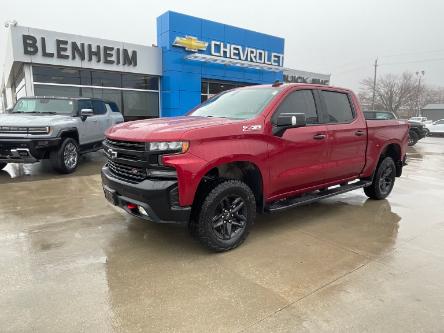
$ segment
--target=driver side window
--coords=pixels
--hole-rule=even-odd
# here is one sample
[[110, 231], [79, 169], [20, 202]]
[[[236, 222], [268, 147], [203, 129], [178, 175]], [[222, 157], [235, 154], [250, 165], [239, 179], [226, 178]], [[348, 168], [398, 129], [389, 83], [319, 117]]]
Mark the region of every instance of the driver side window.
[[306, 115], [306, 124], [318, 124], [320, 123], [318, 114], [316, 108], [313, 94], [312, 90], [298, 90], [289, 94], [279, 106], [273, 117], [275, 119], [282, 113], [301, 113]]
[[93, 109], [92, 104], [90, 100], [79, 100], [78, 103], [78, 110], [79, 114], [82, 109]]

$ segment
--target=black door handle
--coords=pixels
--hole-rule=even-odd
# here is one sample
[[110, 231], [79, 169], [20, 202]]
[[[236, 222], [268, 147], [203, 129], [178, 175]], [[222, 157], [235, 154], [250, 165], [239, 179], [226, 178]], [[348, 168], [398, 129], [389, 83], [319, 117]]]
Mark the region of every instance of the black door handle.
[[312, 137], [316, 140], [324, 140], [326, 137], [326, 135], [321, 133], [317, 133], [319, 134], [316, 134]]
[[362, 130], [357, 130], [355, 133], [356, 136], [361, 136], [365, 135], [365, 132]]

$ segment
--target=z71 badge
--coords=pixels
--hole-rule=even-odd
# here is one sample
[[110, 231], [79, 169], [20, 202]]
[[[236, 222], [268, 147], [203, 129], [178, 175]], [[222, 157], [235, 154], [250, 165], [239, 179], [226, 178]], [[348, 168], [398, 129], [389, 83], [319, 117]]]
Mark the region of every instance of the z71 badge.
[[262, 125], [247, 125], [243, 126], [243, 131], [246, 132], [253, 131], [257, 131], [262, 129]]

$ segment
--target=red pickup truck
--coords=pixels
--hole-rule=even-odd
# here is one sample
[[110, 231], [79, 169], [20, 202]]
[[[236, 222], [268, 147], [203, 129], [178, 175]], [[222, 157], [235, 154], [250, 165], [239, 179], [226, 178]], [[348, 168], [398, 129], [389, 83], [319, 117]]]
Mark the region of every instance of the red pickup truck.
[[246, 87], [227, 91], [215, 96], [194, 109], [186, 116], [137, 121], [116, 125], [107, 131], [104, 149], [108, 159], [102, 170], [102, 181], [106, 198], [113, 204], [121, 207], [130, 214], [156, 222], [184, 222], [189, 224], [190, 230], [205, 246], [216, 251], [230, 250], [243, 242], [247, 236], [257, 213], [276, 212], [363, 187], [366, 195], [373, 199], [384, 199], [389, 195], [404, 166], [408, 139], [408, 123], [401, 120], [365, 120], [356, 97], [350, 90], [311, 84], [276, 84]]

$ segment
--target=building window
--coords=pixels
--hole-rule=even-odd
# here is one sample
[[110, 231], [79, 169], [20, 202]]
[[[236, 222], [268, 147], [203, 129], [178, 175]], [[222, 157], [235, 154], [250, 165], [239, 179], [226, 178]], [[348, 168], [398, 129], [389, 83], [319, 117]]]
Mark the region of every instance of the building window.
[[79, 69], [72, 68], [68, 68], [49, 66], [33, 66], [33, 81], [36, 82], [48, 83], [67, 84], [81, 85], [80, 73]]
[[43, 96], [66, 97], [79, 97], [81, 96], [79, 87], [63, 86], [49, 85], [35, 84], [34, 87], [34, 92], [35, 96], [43, 97]]
[[157, 117], [159, 116], [159, 77], [148, 75], [124, 73], [83, 69], [70, 68], [50, 66], [33, 65], [33, 75], [35, 95], [40, 96], [88, 97], [101, 99], [115, 102], [122, 113], [126, 121], [138, 119]]
[[252, 84], [248, 83], [244, 83], [225, 81], [207, 80], [203, 79], [201, 83], [201, 102], [203, 102], [215, 95], [228, 90], [238, 87], [247, 86]]
[[159, 101], [158, 94], [152, 92], [134, 91], [123, 91], [123, 104], [125, 109], [129, 111], [126, 116], [134, 120], [137, 119], [141, 119], [145, 117], [157, 117], [159, 113], [155, 111], [159, 109]]
[[157, 77], [145, 75], [129, 74], [122, 74], [122, 88], [130, 88], [146, 90], [155, 90], [155, 91], [159, 90], [159, 81]]

